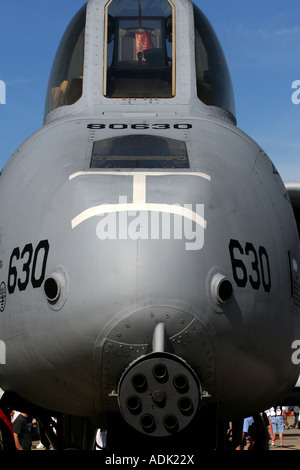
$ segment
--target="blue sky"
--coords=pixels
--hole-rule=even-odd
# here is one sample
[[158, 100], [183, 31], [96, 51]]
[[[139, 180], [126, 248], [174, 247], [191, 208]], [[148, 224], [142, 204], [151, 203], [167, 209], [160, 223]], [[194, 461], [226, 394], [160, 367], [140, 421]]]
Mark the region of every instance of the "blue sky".
[[[224, 50], [230, 70], [234, 88], [237, 114], [238, 126], [260, 144], [270, 157], [284, 180], [300, 180], [300, 105], [292, 104], [292, 83], [296, 80], [300, 80], [300, 21], [299, 0], [247, 0], [195, 0], [197, 4], [207, 16], [216, 31]], [[49, 73], [58, 44], [65, 29], [74, 14], [83, 4], [85, 0], [0, 0], [0, 79], [6, 83], [6, 104], [0, 104], [0, 169], [11, 154], [23, 141], [43, 124], [44, 102]]]

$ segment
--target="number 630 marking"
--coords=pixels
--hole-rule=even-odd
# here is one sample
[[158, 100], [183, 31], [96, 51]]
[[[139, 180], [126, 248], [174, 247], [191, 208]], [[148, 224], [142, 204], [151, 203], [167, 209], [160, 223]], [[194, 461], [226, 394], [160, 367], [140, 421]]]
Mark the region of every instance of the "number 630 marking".
[[[8, 281], [7, 285], [9, 294], [13, 294], [17, 286], [20, 291], [25, 291], [31, 277], [31, 283], [34, 288], [37, 288], [41, 286], [44, 279], [49, 249], [49, 244], [48, 240], [42, 240], [37, 246], [34, 251], [33, 246], [31, 243], [25, 245], [21, 253], [18, 247], [14, 248], [11, 254], [8, 275]], [[22, 272], [18, 274], [18, 269], [15, 263], [19, 260], [23, 260]], [[41, 271], [37, 274], [37, 266], [39, 260], [41, 263]]]
[[[229, 245], [229, 249], [231, 260], [234, 280], [239, 287], [245, 287], [249, 279], [249, 282], [253, 289], [258, 290], [262, 286], [266, 292], [270, 292], [271, 288], [271, 278], [269, 260], [267, 252], [263, 246], [259, 246], [258, 253], [252, 243], [246, 242], [244, 250], [238, 240], [231, 239]], [[248, 276], [248, 271], [244, 262], [245, 260], [245, 256], [251, 260], [251, 272]]]

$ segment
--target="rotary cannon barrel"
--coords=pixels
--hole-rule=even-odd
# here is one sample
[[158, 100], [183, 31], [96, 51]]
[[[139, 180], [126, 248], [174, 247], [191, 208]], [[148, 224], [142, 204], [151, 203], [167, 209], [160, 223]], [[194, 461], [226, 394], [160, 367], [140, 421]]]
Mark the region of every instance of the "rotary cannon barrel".
[[118, 396], [120, 410], [127, 423], [140, 432], [149, 435], [158, 437], [169, 436], [181, 431], [191, 422], [200, 406], [201, 398], [201, 387], [198, 377], [188, 364], [177, 356], [162, 352], [156, 352], [143, 357], [133, 362], [124, 373], [119, 383]]

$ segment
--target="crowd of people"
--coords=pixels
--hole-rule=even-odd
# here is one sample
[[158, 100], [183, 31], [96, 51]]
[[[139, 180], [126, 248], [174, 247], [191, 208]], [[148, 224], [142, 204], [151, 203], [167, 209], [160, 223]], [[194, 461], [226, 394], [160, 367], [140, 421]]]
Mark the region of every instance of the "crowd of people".
[[[278, 434], [279, 446], [283, 447], [284, 428], [296, 428], [300, 430], [300, 407], [296, 406], [287, 407], [285, 406], [277, 405], [268, 409], [261, 413], [245, 418], [243, 424], [241, 442], [235, 450], [268, 450], [274, 446]], [[35, 441], [35, 447], [39, 449], [51, 449], [50, 443], [39, 426], [39, 422], [25, 413], [13, 411], [10, 417], [10, 425], [14, 440], [14, 446], [16, 450], [32, 450], [32, 441]], [[100, 449], [105, 448], [106, 433], [99, 430], [97, 434], [96, 445], [96, 449]], [[288, 424], [287, 418], [292, 412], [294, 416], [294, 420], [293, 424]]]
[[43, 431], [40, 427], [39, 423], [36, 419], [29, 416], [25, 413], [16, 411], [12, 411], [9, 417], [8, 417], [1, 413], [1, 419], [6, 421], [6, 427], [2, 428], [2, 432], [7, 429], [13, 437], [12, 441], [8, 440], [9, 450], [31, 450], [33, 441], [35, 441], [35, 447], [39, 449], [49, 449], [51, 448], [50, 444]]
[[[242, 442], [238, 449], [239, 450], [244, 450], [247, 446], [247, 450], [269, 450], [270, 447], [274, 447], [277, 434], [279, 441], [279, 446], [283, 448], [283, 441], [284, 429], [291, 427], [300, 429], [299, 412], [300, 408], [297, 406], [289, 407], [278, 405], [270, 408], [261, 413], [244, 419], [242, 438]], [[288, 424], [287, 417], [293, 411], [294, 413], [294, 423], [291, 425]]]

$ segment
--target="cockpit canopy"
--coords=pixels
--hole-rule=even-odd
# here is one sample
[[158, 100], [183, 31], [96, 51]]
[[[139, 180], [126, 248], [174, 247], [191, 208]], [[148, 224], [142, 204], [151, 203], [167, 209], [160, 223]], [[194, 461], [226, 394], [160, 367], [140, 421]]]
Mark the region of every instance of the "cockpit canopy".
[[[102, 94], [106, 99], [119, 98], [145, 98], [172, 99], [178, 92], [176, 85], [176, 68], [180, 67], [179, 47], [176, 48], [176, 24], [180, 24], [176, 18], [183, 10], [177, 12], [172, 0], [113, 0], [109, 0], [103, 9], [104, 47], [103, 55], [104, 59], [103, 82]], [[234, 97], [230, 76], [224, 55], [217, 38], [208, 21], [199, 8], [193, 5], [194, 15], [194, 37], [196, 78], [195, 83], [198, 97], [204, 104], [221, 108], [235, 115]], [[63, 37], [55, 57], [49, 81], [45, 109], [46, 114], [59, 107], [73, 104], [81, 98], [83, 90], [85, 28], [86, 24], [86, 5], [84, 5], [73, 19]]]
[[174, 32], [174, 7], [170, 0], [156, 0], [152, 1], [142, 0], [112, 0], [107, 4], [105, 13], [106, 28], [104, 82], [104, 96], [111, 98], [122, 98], [126, 97], [143, 98], [169, 98], [175, 95], [175, 75]]
[[224, 54], [218, 39], [213, 29], [205, 16], [197, 6], [193, 5], [194, 13], [195, 45], [196, 74], [197, 96], [203, 103], [209, 106], [215, 106], [223, 109], [235, 116], [235, 106], [233, 89], [230, 74]]
[[86, 11], [87, 5], [85, 4], [76, 14], [65, 32], [58, 48], [53, 64], [49, 79], [45, 105], [45, 116], [54, 109], [59, 107], [73, 104], [81, 98], [83, 89], [84, 48], [85, 37]]

